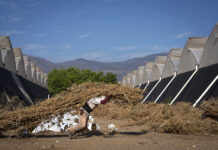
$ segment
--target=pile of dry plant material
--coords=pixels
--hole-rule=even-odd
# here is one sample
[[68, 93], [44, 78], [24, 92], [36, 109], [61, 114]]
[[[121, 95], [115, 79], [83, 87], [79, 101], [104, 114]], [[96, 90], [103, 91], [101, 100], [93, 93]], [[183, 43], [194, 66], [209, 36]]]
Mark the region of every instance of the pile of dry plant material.
[[91, 98], [99, 96], [105, 91], [109, 91], [110, 95], [111, 95], [110, 102], [118, 105], [125, 104], [135, 105], [138, 101], [138, 100], [142, 99], [142, 92], [138, 89], [133, 89], [128, 87], [124, 87], [117, 84], [111, 84], [97, 83], [89, 82], [78, 85], [74, 85], [61, 93], [56, 95], [52, 98], [39, 103], [32, 106], [20, 109], [13, 111], [4, 112], [0, 114], [0, 128], [4, 129], [5, 131], [10, 130], [17, 130], [19, 131], [25, 128], [31, 131], [40, 123], [53, 117], [53, 116], [62, 115], [66, 112], [74, 110], [78, 110], [85, 102]]
[[217, 108], [218, 104], [218, 97], [217, 100], [213, 98], [212, 99], [208, 101], [204, 101], [201, 105], [200, 107], [203, 111], [204, 109], [204, 116], [208, 117], [213, 118], [218, 121], [218, 106]]
[[66, 112], [73, 110], [78, 110], [85, 102], [91, 98], [99, 96], [105, 91], [109, 91], [112, 96], [109, 102], [96, 108], [91, 114], [97, 117], [103, 117], [109, 120], [125, 120], [123, 126], [137, 125], [162, 133], [189, 134], [199, 135], [206, 134], [218, 134], [218, 123], [217, 119], [218, 113], [218, 99], [214, 99], [209, 101], [205, 101], [199, 108], [193, 108], [191, 104], [185, 103], [178, 103], [171, 106], [164, 104], [156, 104], [152, 103], [144, 104], [138, 103], [142, 98], [142, 90], [125, 87], [115, 84], [108, 84], [88, 82], [80, 85], [74, 85], [61, 93], [56, 95], [52, 98], [39, 103], [27, 108], [19, 109], [14, 111], [4, 112], [0, 114], [0, 129], [9, 130], [15, 130], [19, 131], [24, 128], [31, 131], [41, 122], [49, 119], [55, 116], [64, 114]]
[[95, 116], [103, 117], [107, 117], [109, 119], [114, 119], [119, 120], [128, 119], [128, 123], [123, 124], [122, 126], [127, 126], [136, 125], [143, 126], [148, 129], [151, 129], [157, 132], [163, 133], [186, 134], [203, 135], [218, 134], [218, 120], [210, 116], [217, 116], [218, 114], [217, 109], [218, 111], [218, 100], [209, 100], [211, 101], [206, 101], [202, 104], [200, 108], [193, 108], [191, 104], [182, 102], [176, 104], [171, 106], [164, 104], [157, 104], [153, 103], [132, 105], [126, 105], [118, 106], [120, 105], [109, 104], [106, 106], [99, 107], [95, 112]]

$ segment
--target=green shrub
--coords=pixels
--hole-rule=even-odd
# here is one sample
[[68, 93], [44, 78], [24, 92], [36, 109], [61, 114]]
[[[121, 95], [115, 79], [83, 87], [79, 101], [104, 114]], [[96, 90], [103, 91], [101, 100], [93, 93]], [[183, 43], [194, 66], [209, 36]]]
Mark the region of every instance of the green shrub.
[[104, 74], [103, 72], [97, 72], [99, 73], [93, 72], [88, 69], [81, 70], [77, 68], [71, 67], [67, 69], [53, 69], [48, 75], [48, 89], [50, 93], [51, 94], [55, 94], [60, 92], [64, 90], [73, 84], [81, 84], [81, 83], [90, 81], [93, 82], [98, 82], [113, 83], [117, 83], [116, 75], [110, 72], [105, 75]]
[[172, 101], [173, 100], [171, 96], [166, 99], [165, 100], [165, 104], [169, 105]]

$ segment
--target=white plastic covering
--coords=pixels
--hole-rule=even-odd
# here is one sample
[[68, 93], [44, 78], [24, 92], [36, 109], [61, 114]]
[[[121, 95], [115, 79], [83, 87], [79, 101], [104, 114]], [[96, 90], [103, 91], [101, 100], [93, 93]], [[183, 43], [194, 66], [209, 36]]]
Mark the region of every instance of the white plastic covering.
[[36, 66], [34, 62], [30, 62], [31, 68], [32, 81], [35, 83], [37, 83], [36, 69]]
[[25, 73], [26, 77], [28, 80], [32, 80], [31, 67], [30, 63], [29, 58], [28, 56], [23, 56], [24, 64]]
[[0, 67], [4, 66], [3, 65], [1, 52], [0, 50]]
[[130, 86], [131, 86], [131, 78], [132, 74], [130, 73], [128, 73], [127, 76], [127, 85]]
[[44, 73], [41, 69], [40, 73], [41, 75], [41, 86], [44, 86]]
[[127, 86], [127, 77], [125, 75], [122, 79], [122, 81], [121, 85], [125, 86], [126, 84]]
[[200, 63], [200, 68], [203, 67], [209, 66], [210, 65], [217, 64], [218, 62], [218, 23], [217, 23], [210, 34], [207, 42], [205, 46], [205, 49], [202, 55], [202, 57]]
[[134, 84], [138, 85], [144, 83], [144, 78], [143, 80], [145, 71], [145, 66], [139, 66], [137, 71], [136, 78], [136, 83]]
[[135, 86], [136, 84], [136, 78], [137, 70], [134, 70], [132, 73], [130, 82], [131, 86]]
[[181, 56], [183, 49], [179, 48], [177, 49], [170, 49], [170, 51], [167, 57], [167, 59], [165, 63], [163, 71], [162, 78], [165, 78], [170, 77], [174, 75], [175, 74], [173, 73], [178, 71], [178, 67]]
[[147, 83], [151, 76], [153, 65], [154, 67], [154, 62], [147, 62], [145, 65], [145, 71], [144, 69], [145, 73], [144, 71], [144, 78], [143, 76], [144, 81], [142, 82]]
[[13, 48], [14, 56], [15, 56], [16, 70], [17, 74], [18, 74], [23, 77], [25, 77], [25, 71], [24, 66], [23, 55], [21, 49], [22, 48]]
[[13, 51], [12, 46], [10, 40], [8, 36], [0, 36], [0, 49], [3, 65], [4, 68], [10, 71], [15, 72], [16, 72], [16, 65]]
[[206, 37], [192, 37], [188, 39], [182, 53], [178, 69], [178, 74], [190, 71], [195, 70], [196, 67], [194, 66], [199, 65], [204, 48], [208, 38]]
[[165, 62], [166, 62], [167, 56], [158, 56], [155, 58], [155, 62], [153, 66], [151, 75], [150, 80], [150, 82], [154, 81], [159, 80], [159, 79], [162, 75]]
[[41, 84], [41, 69], [37, 66], [36, 65], [36, 70], [37, 82], [40, 86]]
[[48, 76], [45, 72], [44, 74], [44, 87], [47, 87], [47, 82]]

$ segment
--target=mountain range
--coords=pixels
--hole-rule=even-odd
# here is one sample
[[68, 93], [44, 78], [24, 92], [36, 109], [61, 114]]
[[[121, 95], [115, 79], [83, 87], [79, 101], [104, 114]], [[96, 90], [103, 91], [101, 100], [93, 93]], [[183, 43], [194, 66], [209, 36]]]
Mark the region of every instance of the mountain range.
[[147, 56], [134, 58], [125, 61], [115, 62], [99, 62], [91, 60], [89, 60], [81, 58], [70, 61], [59, 63], [54, 63], [47, 60], [43, 58], [33, 56], [29, 56], [30, 60], [31, 61], [35, 63], [38, 66], [45, 72], [48, 73], [55, 68], [64, 68], [75, 67], [81, 69], [89, 69], [96, 72], [102, 71], [103, 72], [111, 72], [117, 75], [117, 80], [120, 81], [121, 81], [123, 76], [130, 72], [137, 69], [140, 66], [144, 66], [146, 62], [151, 61], [155, 61], [153, 60], [157, 57], [155, 56], [165, 56], [168, 54], [166, 53], [160, 53], [156, 54], [152, 54]]

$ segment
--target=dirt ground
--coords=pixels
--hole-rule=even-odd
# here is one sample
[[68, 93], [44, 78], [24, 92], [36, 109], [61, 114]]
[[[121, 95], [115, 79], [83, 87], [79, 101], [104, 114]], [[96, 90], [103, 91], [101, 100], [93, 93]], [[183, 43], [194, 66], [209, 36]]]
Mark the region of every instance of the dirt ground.
[[86, 150], [84, 149], [93, 150], [123, 150], [131, 150], [133, 149], [142, 150], [146, 149], [151, 150], [197, 150], [218, 150], [218, 135], [203, 136], [183, 135], [157, 133], [145, 128], [144, 126], [123, 126], [127, 122], [118, 120], [106, 120], [103, 118], [96, 118], [96, 123], [101, 127], [101, 131], [106, 130], [109, 123], [114, 123], [118, 129], [118, 133], [111, 135], [106, 135], [99, 132], [91, 133], [85, 133], [78, 135], [76, 139], [69, 139], [66, 133], [41, 133], [37, 136], [25, 138], [0, 138], [0, 150], [47, 150], [51, 149], [58, 150], [72, 150], [77, 149]]
[[83, 137], [76, 139], [69, 139], [66, 134], [57, 136], [50, 136], [19, 139], [14, 138], [10, 139], [11, 138], [6, 138], [0, 139], [0, 150], [40, 150], [46, 149], [63, 150], [72, 150], [77, 149], [86, 150], [84, 149], [93, 150], [103, 150], [101, 149], [108, 150], [131, 150], [135, 149], [140, 150], [175, 150], [218, 150], [218, 136], [196, 136], [178, 135], [168, 134], [148, 133], [140, 135], [134, 135], [134, 133], [128, 133], [115, 135], [111, 137], [106, 138], [102, 136]]

